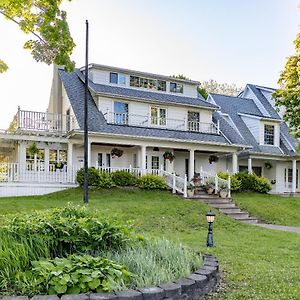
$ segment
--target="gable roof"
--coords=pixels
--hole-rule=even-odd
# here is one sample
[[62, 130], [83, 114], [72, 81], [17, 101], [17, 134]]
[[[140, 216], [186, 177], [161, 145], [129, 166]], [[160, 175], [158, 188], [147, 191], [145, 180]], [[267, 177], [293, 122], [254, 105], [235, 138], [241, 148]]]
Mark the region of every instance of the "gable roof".
[[[89, 88], [94, 92], [101, 95], [113, 97], [121, 97], [124, 99], [132, 99], [136, 101], [142, 101], [166, 104], [172, 104], [204, 108], [209, 109], [217, 110], [218, 107], [208, 102], [201, 96], [197, 98], [188, 97], [184, 96], [180, 96], [163, 93], [134, 89], [123, 87], [93, 83], [90, 79], [89, 82]], [[78, 69], [76, 72], [77, 76], [84, 82], [84, 75]]]
[[[128, 126], [124, 125], [108, 124], [107, 123], [101, 111], [97, 107], [90, 93], [88, 95], [88, 110], [89, 116], [88, 121], [89, 131], [94, 132], [104, 133], [118, 135], [126, 135], [136, 137], [149, 137], [172, 140], [178, 140], [196, 142], [218, 143], [231, 145], [230, 143], [224, 136], [215, 134], [210, 134], [163, 129], [140, 127]], [[68, 73], [61, 69], [58, 72], [63, 84], [78, 122], [81, 131], [83, 128], [83, 111], [85, 88], [83, 81], [79, 77], [77, 72]]]
[[[280, 147], [259, 145], [255, 138], [248, 127], [245, 123], [241, 115], [241, 113], [255, 116], [265, 118], [265, 117], [258, 108], [253, 100], [251, 99], [229, 96], [222, 95], [216, 94], [210, 94], [211, 97], [216, 104], [221, 107], [221, 112], [229, 115], [234, 124], [239, 131], [238, 133], [234, 128], [236, 136], [240, 133], [247, 144], [252, 146], [252, 149], [248, 152], [260, 152], [266, 154], [276, 154], [280, 155], [284, 154], [282, 149], [278, 148]], [[286, 154], [290, 153], [285, 153]]]

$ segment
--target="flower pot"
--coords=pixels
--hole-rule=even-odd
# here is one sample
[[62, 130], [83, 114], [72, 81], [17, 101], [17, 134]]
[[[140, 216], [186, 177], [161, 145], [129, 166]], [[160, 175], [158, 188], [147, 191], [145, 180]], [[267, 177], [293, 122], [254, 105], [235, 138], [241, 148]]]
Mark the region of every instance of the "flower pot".
[[213, 194], [214, 189], [211, 187], [210, 187], [206, 189], [207, 193], [209, 194]]
[[194, 190], [192, 190], [188, 189], [187, 192], [187, 196], [189, 197], [193, 197], [194, 195]]
[[219, 192], [219, 196], [222, 198], [226, 198], [228, 193], [227, 190], [223, 189], [222, 188]]

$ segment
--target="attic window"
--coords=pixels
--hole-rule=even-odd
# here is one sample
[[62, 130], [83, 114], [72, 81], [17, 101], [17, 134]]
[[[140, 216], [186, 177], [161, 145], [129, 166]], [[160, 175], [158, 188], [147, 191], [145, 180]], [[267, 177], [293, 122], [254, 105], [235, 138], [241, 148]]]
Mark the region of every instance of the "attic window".
[[178, 83], [171, 82], [170, 85], [170, 92], [177, 93], [183, 93], [183, 85]]
[[264, 128], [264, 144], [267, 145], [274, 145], [274, 125], [266, 125], [265, 123]]

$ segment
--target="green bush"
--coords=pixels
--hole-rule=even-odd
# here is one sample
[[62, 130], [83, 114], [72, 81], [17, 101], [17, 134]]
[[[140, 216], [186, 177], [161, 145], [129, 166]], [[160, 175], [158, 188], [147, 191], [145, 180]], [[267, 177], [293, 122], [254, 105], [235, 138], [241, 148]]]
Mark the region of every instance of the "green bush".
[[142, 189], [149, 189], [147, 190], [154, 189], [166, 189], [167, 187], [165, 179], [162, 177], [157, 175], [147, 174], [148, 175], [141, 176], [138, 181], [138, 187]]
[[112, 178], [112, 174], [108, 172], [102, 171], [100, 171], [99, 174], [99, 182], [98, 187], [105, 188], [110, 188], [114, 186], [114, 183]]
[[268, 179], [267, 178], [255, 176], [256, 178], [256, 180], [254, 186], [254, 191], [261, 193], [268, 193], [272, 188], [270, 183]]
[[235, 175], [240, 182], [241, 183], [241, 187], [240, 190], [243, 191], [253, 191], [255, 186], [256, 178], [257, 176], [253, 174], [249, 174], [245, 172], [240, 172], [236, 174]]
[[[238, 179], [236, 174], [235, 174], [231, 176], [230, 175], [231, 183], [231, 191], [235, 191], [237, 192], [241, 190], [241, 183], [239, 179]], [[227, 180], [229, 176], [229, 173], [225, 172], [218, 172], [218, 177], [222, 179]]]
[[27, 215], [21, 215], [6, 221], [4, 229], [15, 239], [34, 236], [38, 237], [42, 237], [49, 246], [49, 250], [52, 256], [63, 256], [76, 253], [80, 253], [88, 251], [96, 251], [108, 249], [117, 249], [134, 240], [131, 227], [123, 224], [116, 220], [102, 217], [98, 218], [84, 207], [75, 207], [70, 205], [63, 208], [58, 208], [46, 211], [35, 212]]
[[[99, 182], [100, 178], [99, 175], [99, 171], [94, 168], [88, 168], [88, 185], [91, 186], [99, 186]], [[84, 184], [84, 168], [81, 168], [81, 169], [77, 171], [76, 180], [80, 186], [83, 186]]]
[[[126, 265], [130, 271], [137, 275], [130, 279], [130, 288], [139, 288], [147, 286], [155, 286], [164, 283], [168, 283], [189, 275], [203, 264], [201, 256], [183, 245], [174, 243], [164, 239], [159, 239], [152, 241], [147, 240], [133, 247], [124, 248], [117, 252], [111, 252], [107, 254], [108, 258], [119, 262]], [[122, 286], [118, 289], [125, 289]]]
[[22, 287], [22, 292], [30, 295], [37, 294], [74, 294], [85, 293], [90, 291], [97, 292], [108, 292], [113, 291], [115, 285], [118, 285], [126, 283], [132, 275], [125, 267], [111, 260], [100, 257], [93, 257], [89, 255], [84, 255], [80, 256], [76, 255], [72, 255], [65, 258], [56, 258], [52, 260], [41, 260], [32, 262], [33, 267], [31, 271], [24, 273], [19, 277], [21, 281], [18, 286]]
[[112, 173], [112, 179], [115, 185], [120, 186], [130, 186], [135, 184], [136, 182], [136, 177], [131, 173], [127, 171], [116, 171]]

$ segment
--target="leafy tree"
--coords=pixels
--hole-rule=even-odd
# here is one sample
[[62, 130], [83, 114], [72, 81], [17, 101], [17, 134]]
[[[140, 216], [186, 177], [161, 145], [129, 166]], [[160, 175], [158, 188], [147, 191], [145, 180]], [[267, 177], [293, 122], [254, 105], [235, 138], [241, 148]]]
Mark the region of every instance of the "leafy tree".
[[278, 83], [280, 87], [273, 95], [276, 101], [277, 108], [284, 106], [285, 108], [284, 119], [289, 123], [289, 127], [296, 137], [300, 137], [300, 73], [300, 33], [298, 33], [295, 41], [294, 41], [296, 53], [293, 55], [287, 58], [287, 61], [285, 65], [285, 69], [281, 72], [280, 77]]
[[[200, 86], [197, 87], [198, 92], [203, 98], [207, 99], [209, 93], [215, 93], [227, 95], [232, 96], [236, 95], [242, 89], [233, 84], [223, 83], [219, 83], [216, 81], [212, 79], [211, 79], [207, 81], [203, 81]], [[178, 74], [180, 75], [172, 75], [171, 77], [179, 79], [187, 80], [191, 79], [182, 74]]]
[[[75, 65], [73, 61], [71, 61], [70, 56], [75, 46], [74, 42], [70, 34], [68, 25], [66, 19], [66, 12], [59, 8], [63, 0], [0, 0], [0, 12], [5, 18], [14, 22], [19, 25], [19, 27], [25, 34], [32, 34], [33, 38], [29, 40], [24, 44], [24, 48], [30, 50], [34, 59], [39, 62], [44, 62], [48, 64], [54, 63], [58, 65], [63, 65], [67, 71], [73, 70]], [[0, 60], [0, 73], [5, 72], [8, 67], [4, 61]]]
[[[202, 82], [201, 87], [197, 90], [204, 96], [206, 91], [206, 95], [209, 93], [214, 93], [226, 95], [231, 96], [236, 96], [241, 89], [242, 88], [237, 87], [236, 84], [220, 83], [219, 84], [216, 80], [210, 79], [210, 80]], [[202, 91], [199, 91], [200, 88]], [[203, 98], [207, 98], [207, 95], [206, 97]]]

